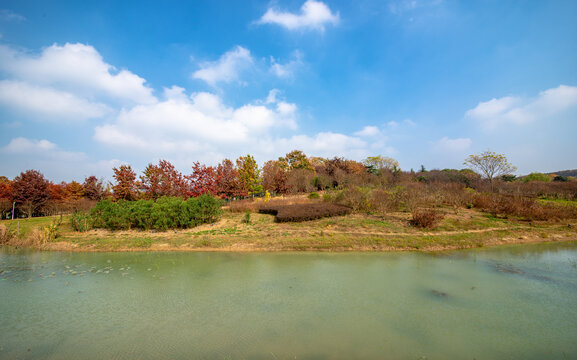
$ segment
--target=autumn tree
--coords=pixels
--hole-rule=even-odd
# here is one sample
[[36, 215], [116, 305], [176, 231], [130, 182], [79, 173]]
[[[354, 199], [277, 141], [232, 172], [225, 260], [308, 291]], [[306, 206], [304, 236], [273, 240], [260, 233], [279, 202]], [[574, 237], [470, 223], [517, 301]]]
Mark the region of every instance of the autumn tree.
[[216, 190], [217, 195], [226, 198], [243, 197], [247, 195], [239, 179], [239, 174], [232, 161], [228, 159], [224, 159], [216, 168], [215, 172]]
[[140, 179], [139, 187], [147, 198], [156, 199], [162, 196], [185, 196], [187, 191], [186, 181], [182, 174], [167, 160], [160, 160], [158, 165], [149, 164], [145, 169]]
[[30, 217], [41, 211], [41, 210], [48, 200], [50, 196], [49, 189], [49, 181], [45, 179], [44, 175], [35, 170], [28, 170], [23, 172], [12, 181], [11, 186], [12, 188], [13, 198], [22, 210]]
[[260, 170], [256, 161], [251, 155], [247, 155], [239, 157], [236, 161], [239, 180], [243, 188], [249, 195], [262, 192], [263, 188], [260, 182]]
[[8, 178], [4, 176], [0, 176], [0, 218], [4, 218], [5, 214], [7, 214], [12, 208], [12, 194], [11, 183]]
[[488, 150], [480, 154], [470, 156], [465, 160], [464, 164], [470, 168], [478, 171], [493, 185], [494, 178], [503, 175], [510, 174], [516, 171], [517, 168], [508, 162], [507, 158], [502, 154], [498, 154], [489, 150]]
[[262, 184], [264, 189], [275, 193], [282, 194], [288, 192], [288, 175], [287, 173], [279, 161], [270, 160], [265, 163], [262, 169]]
[[195, 197], [205, 194], [215, 195], [217, 192], [216, 169], [211, 166], [207, 166], [198, 162], [195, 162], [192, 167], [192, 174], [186, 177], [189, 182], [189, 195]]
[[106, 195], [106, 191], [102, 181], [95, 176], [90, 176], [85, 179], [83, 184], [84, 196], [90, 200], [94, 200], [98, 201], [104, 199]]
[[114, 174], [113, 176], [117, 183], [113, 187], [113, 193], [114, 199], [119, 200], [121, 199], [126, 200], [135, 200], [137, 197], [137, 190], [136, 173], [132, 169], [130, 165], [122, 165], [118, 168], [113, 168]]
[[314, 171], [314, 169], [311, 163], [304, 152], [300, 150], [293, 150], [285, 155], [285, 157], [280, 157], [278, 161], [284, 169], [288, 171], [296, 169], [302, 169]]
[[83, 185], [75, 181], [71, 181], [71, 182], [66, 184], [64, 189], [65, 193], [65, 197], [69, 200], [76, 201], [80, 199], [84, 196], [84, 190]]

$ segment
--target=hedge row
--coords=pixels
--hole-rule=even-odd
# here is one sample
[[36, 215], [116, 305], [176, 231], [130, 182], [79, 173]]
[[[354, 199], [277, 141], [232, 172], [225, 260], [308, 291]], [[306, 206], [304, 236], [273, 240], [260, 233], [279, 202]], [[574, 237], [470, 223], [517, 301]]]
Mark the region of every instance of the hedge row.
[[154, 229], [164, 231], [169, 229], [188, 228], [207, 223], [212, 223], [218, 220], [222, 212], [221, 207], [221, 201], [209, 195], [203, 195], [196, 198], [183, 199], [179, 197], [162, 197], [155, 201], [151, 200], [125, 201], [112, 202], [108, 200], [100, 201], [91, 211], [92, 226], [96, 228], [106, 228], [112, 230], [121, 230], [137, 228], [147, 230]]
[[325, 217], [340, 216], [351, 213], [352, 209], [347, 206], [331, 203], [312, 203], [308, 204], [276, 205], [265, 206], [259, 209], [260, 213], [275, 215], [275, 222], [296, 222], [313, 220]]

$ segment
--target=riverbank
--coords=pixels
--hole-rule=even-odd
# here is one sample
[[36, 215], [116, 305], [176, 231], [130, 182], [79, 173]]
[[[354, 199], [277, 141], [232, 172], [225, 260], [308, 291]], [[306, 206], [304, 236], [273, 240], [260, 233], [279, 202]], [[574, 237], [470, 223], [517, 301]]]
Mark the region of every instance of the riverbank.
[[[577, 226], [565, 223], [543, 222], [529, 222], [499, 218], [471, 209], [441, 209], [445, 216], [434, 229], [421, 229], [409, 225], [410, 214], [404, 212], [392, 213], [382, 216], [355, 214], [296, 223], [275, 223], [272, 215], [251, 213], [247, 222], [246, 214], [226, 211], [218, 222], [190, 229], [161, 232], [155, 231], [111, 231], [99, 229], [81, 233], [73, 230], [67, 217], [63, 217], [54, 238], [42, 240], [42, 231], [58, 218], [52, 217], [20, 220], [19, 246], [52, 251], [103, 252], [108, 251], [235, 251], [239, 252], [270, 251], [437, 251], [484, 247], [501, 245], [546, 242], [577, 241]], [[17, 220], [0, 223], [13, 229], [17, 228]]]

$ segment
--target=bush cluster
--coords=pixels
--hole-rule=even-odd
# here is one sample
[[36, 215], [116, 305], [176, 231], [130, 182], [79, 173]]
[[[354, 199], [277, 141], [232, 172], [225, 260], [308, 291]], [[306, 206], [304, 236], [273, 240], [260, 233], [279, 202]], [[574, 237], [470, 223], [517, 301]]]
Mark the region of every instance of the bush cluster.
[[546, 205], [538, 203], [535, 199], [531, 198], [511, 195], [489, 194], [479, 194], [474, 197], [473, 204], [476, 207], [490, 213], [495, 216], [514, 216], [530, 220], [550, 220], [573, 219], [577, 218], [577, 208], [572, 206], [564, 206]]
[[432, 209], [419, 209], [412, 212], [412, 218], [409, 223], [413, 226], [423, 228], [432, 228], [443, 218], [443, 214], [440, 213]]
[[196, 198], [183, 199], [179, 197], [161, 197], [155, 201], [151, 200], [125, 201], [112, 202], [108, 200], [100, 201], [91, 211], [92, 226], [96, 228], [106, 228], [112, 230], [123, 230], [135, 228], [146, 230], [154, 229], [164, 231], [169, 229], [188, 228], [207, 223], [212, 223], [218, 220], [222, 212], [220, 200], [208, 195], [203, 195]]
[[296, 222], [313, 220], [325, 217], [340, 216], [351, 213], [352, 209], [346, 206], [332, 203], [328, 203], [308, 203], [288, 205], [270, 205], [261, 207], [259, 211], [261, 213], [275, 215], [275, 222]]

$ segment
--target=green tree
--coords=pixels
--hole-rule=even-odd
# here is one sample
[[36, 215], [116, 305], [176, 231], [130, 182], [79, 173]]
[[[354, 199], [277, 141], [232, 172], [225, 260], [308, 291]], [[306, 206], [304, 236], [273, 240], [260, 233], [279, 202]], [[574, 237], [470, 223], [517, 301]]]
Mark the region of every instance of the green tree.
[[477, 170], [493, 184], [494, 178], [503, 175], [507, 175], [515, 172], [517, 168], [508, 162], [507, 158], [502, 154], [498, 154], [488, 150], [480, 154], [470, 156], [465, 160], [464, 165]]
[[382, 173], [382, 171], [387, 170], [392, 172], [396, 172], [400, 171], [400, 167], [398, 161], [390, 157], [383, 156], [380, 155], [376, 156], [367, 157], [363, 162], [363, 163], [369, 172], [376, 174]]
[[249, 195], [262, 192], [263, 188], [261, 184], [260, 175], [260, 170], [256, 161], [251, 155], [247, 155], [239, 157], [236, 161], [237, 165], [238, 177], [244, 189]]
[[285, 155], [285, 157], [280, 157], [279, 160], [282, 168], [288, 171], [291, 170], [302, 169], [314, 171], [314, 169], [310, 161], [304, 152], [300, 150], [293, 150]]

